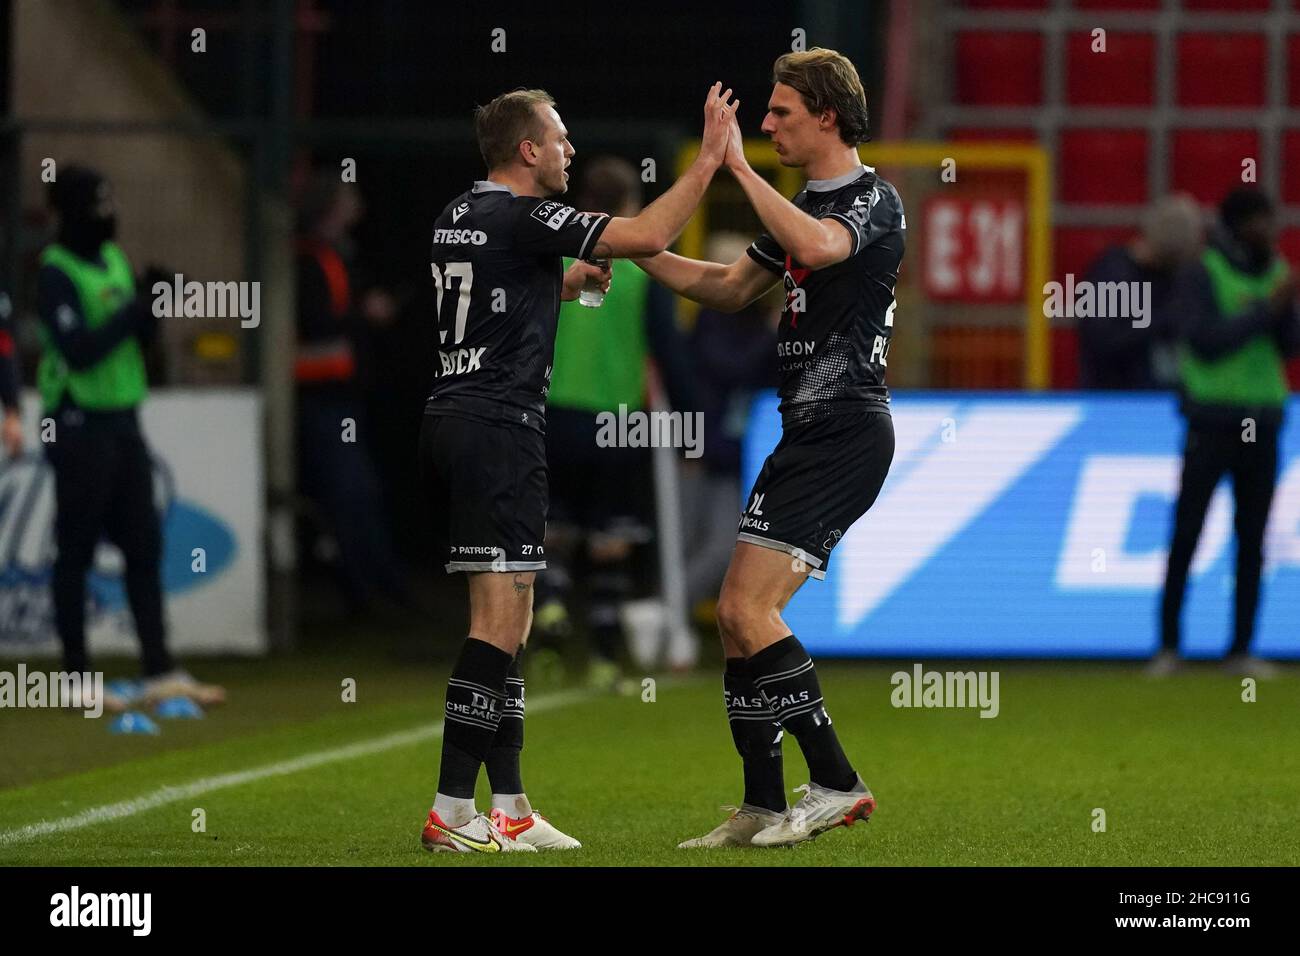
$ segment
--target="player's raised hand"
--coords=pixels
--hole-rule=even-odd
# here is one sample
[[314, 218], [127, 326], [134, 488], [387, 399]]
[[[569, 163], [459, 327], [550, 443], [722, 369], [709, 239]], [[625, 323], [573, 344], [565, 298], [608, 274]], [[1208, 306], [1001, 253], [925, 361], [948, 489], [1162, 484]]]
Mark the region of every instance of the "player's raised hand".
[[744, 138], [738, 122], [738, 108], [741, 102], [737, 99], [731, 107], [727, 131], [727, 150], [724, 162], [727, 168], [735, 172], [748, 165], [744, 153]]
[[704, 110], [705, 119], [700, 151], [700, 159], [711, 164], [714, 169], [722, 165], [726, 155], [728, 136], [728, 125], [735, 107], [730, 102], [732, 91], [729, 87], [723, 92], [721, 82], [716, 82], [710, 89], [706, 99]]

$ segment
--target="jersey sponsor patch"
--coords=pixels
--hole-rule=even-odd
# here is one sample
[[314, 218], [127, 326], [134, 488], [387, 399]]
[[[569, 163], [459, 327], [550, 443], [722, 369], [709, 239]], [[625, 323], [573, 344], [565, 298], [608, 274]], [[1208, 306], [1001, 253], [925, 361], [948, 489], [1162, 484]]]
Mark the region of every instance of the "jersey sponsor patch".
[[847, 211], [848, 215], [861, 225], [865, 225], [870, 215], [871, 210], [878, 198], [878, 191], [874, 187], [869, 197], [859, 196], [854, 199]]
[[487, 241], [486, 233], [482, 230], [438, 228], [434, 230], [433, 239], [434, 244], [461, 245], [471, 244], [476, 245], [484, 245]]
[[540, 203], [531, 213], [532, 217], [538, 220], [557, 232], [575, 212], [574, 207], [553, 200]]

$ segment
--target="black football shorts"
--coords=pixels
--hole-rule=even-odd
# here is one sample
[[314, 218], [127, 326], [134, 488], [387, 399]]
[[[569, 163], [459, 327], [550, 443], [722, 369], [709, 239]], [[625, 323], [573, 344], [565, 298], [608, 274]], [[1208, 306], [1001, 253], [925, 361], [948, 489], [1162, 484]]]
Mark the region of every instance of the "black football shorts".
[[738, 540], [788, 553], [806, 564], [813, 578], [824, 579], [831, 552], [851, 525], [869, 509], [878, 496], [893, 459], [895, 444], [891, 414], [882, 410], [867, 410], [784, 427], [780, 442], [766, 460], [750, 492], [738, 529]]
[[544, 548], [548, 495], [545, 438], [540, 432], [521, 426], [485, 423], [455, 416], [425, 414], [418, 445], [421, 482], [432, 513], [435, 545], [444, 558], [446, 573], [539, 571], [546, 567]]

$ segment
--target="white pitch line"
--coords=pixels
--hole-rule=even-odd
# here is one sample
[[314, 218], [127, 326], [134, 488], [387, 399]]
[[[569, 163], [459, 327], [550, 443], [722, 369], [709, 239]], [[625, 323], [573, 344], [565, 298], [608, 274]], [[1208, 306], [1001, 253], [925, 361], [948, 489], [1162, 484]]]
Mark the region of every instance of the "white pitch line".
[[[7, 846], [100, 823], [115, 821], [162, 806], [218, 790], [242, 785], [271, 777], [287, 775], [330, 763], [358, 758], [442, 737], [444, 723], [440, 721], [407, 730], [246, 770], [199, 779], [183, 785], [163, 787], [139, 797], [89, 809], [75, 815], [0, 832], [0, 847]], [[594, 695], [588, 691], [570, 691], [540, 697], [526, 703], [526, 712], [533, 713], [560, 708], [593, 699]]]

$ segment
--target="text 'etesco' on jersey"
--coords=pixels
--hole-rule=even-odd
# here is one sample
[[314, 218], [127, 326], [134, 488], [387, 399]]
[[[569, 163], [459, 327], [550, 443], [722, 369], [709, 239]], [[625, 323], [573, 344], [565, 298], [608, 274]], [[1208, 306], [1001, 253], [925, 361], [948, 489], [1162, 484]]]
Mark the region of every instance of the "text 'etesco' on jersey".
[[483, 180], [450, 202], [434, 222], [431, 269], [436, 289], [438, 338], [434, 381], [425, 412], [452, 415], [488, 422], [511, 422], [540, 430], [544, 429], [544, 407], [550, 379], [563, 278], [563, 257], [582, 258], [589, 256], [609, 220], [605, 214], [580, 212], [560, 200], [518, 196], [505, 186]]

